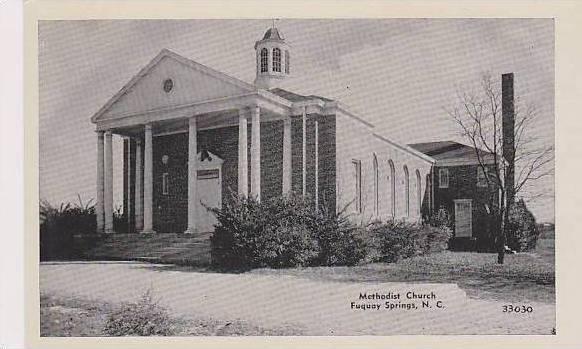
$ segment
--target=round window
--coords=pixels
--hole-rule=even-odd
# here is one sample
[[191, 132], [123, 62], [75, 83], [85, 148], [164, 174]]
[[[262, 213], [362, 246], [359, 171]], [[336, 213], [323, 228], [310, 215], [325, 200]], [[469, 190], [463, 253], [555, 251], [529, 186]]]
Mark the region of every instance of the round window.
[[166, 93], [170, 92], [173, 88], [174, 86], [173, 80], [171, 79], [166, 79], [163, 84], [163, 88]]

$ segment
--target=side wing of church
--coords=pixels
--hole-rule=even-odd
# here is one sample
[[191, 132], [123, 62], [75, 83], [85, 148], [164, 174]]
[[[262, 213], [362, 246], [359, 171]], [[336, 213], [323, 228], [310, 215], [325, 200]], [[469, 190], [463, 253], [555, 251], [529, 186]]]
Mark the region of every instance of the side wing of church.
[[112, 136], [117, 135], [124, 138], [124, 211], [129, 231], [146, 233], [163, 232], [182, 232], [200, 234], [212, 232], [215, 220], [205, 207], [220, 207], [229, 195], [250, 196], [263, 200], [293, 192], [309, 197], [318, 208], [324, 205], [337, 211], [346, 209], [355, 219], [365, 221], [393, 218], [420, 221], [423, 199], [430, 190], [427, 181], [434, 159], [410, 147], [393, 142], [374, 132], [374, 126], [337, 101], [314, 95], [306, 96], [279, 88], [279, 83], [290, 76], [290, 51], [281, 33], [273, 27], [255, 45], [257, 74], [254, 84], [247, 83], [190, 60], [168, 50], [163, 50], [92, 117], [97, 133], [97, 220], [99, 232], [113, 233], [113, 161]]

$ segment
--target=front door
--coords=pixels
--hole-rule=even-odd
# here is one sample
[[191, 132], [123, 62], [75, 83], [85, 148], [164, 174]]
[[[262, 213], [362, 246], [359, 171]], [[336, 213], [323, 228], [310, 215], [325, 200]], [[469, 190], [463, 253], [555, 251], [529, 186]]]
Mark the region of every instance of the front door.
[[472, 237], [472, 201], [469, 199], [461, 199], [459, 200], [455, 200], [455, 237]]
[[199, 232], [204, 233], [214, 231], [214, 225], [217, 221], [215, 215], [207, 208], [217, 208], [222, 206], [222, 166], [223, 160], [208, 151], [202, 157], [200, 152], [198, 155], [197, 174], [197, 220], [196, 224]]
[[221, 190], [220, 169], [210, 169], [208, 170], [198, 170], [197, 179], [197, 191], [198, 195], [197, 212], [198, 221], [197, 226], [199, 232], [210, 232], [214, 230], [214, 224], [216, 223], [216, 219], [213, 213], [208, 210], [208, 207], [216, 208], [221, 206]]

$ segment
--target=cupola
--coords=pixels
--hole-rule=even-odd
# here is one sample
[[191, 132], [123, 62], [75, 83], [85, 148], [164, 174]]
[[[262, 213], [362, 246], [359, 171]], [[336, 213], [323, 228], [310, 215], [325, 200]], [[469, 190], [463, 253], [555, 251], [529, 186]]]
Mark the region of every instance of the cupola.
[[255, 84], [258, 88], [265, 89], [269, 89], [277, 87], [290, 73], [290, 55], [289, 48], [281, 32], [274, 26], [274, 25], [266, 31], [262, 39], [255, 43], [256, 59], [256, 75]]

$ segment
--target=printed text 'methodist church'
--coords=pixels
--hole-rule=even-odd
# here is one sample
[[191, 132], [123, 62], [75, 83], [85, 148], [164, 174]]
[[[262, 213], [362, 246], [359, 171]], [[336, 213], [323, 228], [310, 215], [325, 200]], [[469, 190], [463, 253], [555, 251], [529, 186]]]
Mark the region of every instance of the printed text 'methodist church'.
[[218, 207], [234, 193], [264, 200], [293, 192], [310, 198], [314, 204], [339, 211], [346, 207], [355, 219], [368, 220], [402, 219], [414, 222], [444, 206], [453, 217], [456, 237], [474, 239], [480, 235], [488, 191], [486, 173], [478, 163], [474, 148], [453, 142], [437, 142], [406, 145], [396, 143], [377, 133], [365, 115], [356, 115], [338, 101], [315, 95], [303, 95], [279, 88], [280, 82], [291, 77], [293, 54], [281, 32], [273, 26], [256, 43], [256, 78], [253, 85], [164, 49], [133, 78], [91, 118], [96, 125], [98, 148], [97, 202], [98, 232], [113, 233], [113, 187], [112, 134], [124, 137], [124, 214], [130, 232], [154, 233], [177, 232], [204, 234], [212, 231], [215, 218], [204, 206]]

